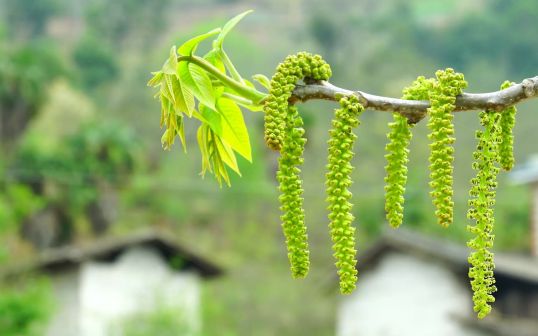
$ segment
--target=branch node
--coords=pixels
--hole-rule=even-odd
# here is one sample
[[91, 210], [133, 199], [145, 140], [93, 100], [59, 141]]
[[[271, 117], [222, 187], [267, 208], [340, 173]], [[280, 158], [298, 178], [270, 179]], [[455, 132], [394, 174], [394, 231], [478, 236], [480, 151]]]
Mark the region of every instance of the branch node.
[[538, 77], [528, 78], [522, 81], [522, 86], [526, 97], [531, 97], [535, 96], [538, 90]]

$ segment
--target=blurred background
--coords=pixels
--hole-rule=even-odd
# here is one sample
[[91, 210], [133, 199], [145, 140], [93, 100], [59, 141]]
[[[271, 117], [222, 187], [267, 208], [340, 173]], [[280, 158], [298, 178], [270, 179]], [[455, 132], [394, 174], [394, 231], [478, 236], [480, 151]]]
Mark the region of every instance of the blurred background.
[[[305, 209], [311, 247], [312, 271], [306, 280], [291, 279], [280, 225], [275, 178], [277, 156], [263, 145], [263, 115], [251, 113], [246, 114], [255, 162], [240, 161], [243, 177], [232, 176], [232, 187], [219, 187], [212, 177], [200, 178], [201, 163], [194, 132], [198, 125], [186, 123], [188, 154], [178, 146], [168, 153], [160, 149], [159, 104], [146, 84], [151, 72], [160, 69], [172, 45], [219, 26], [243, 10], [254, 9], [227, 38], [225, 48], [244, 78], [260, 72], [270, 77], [279, 61], [289, 54], [304, 50], [321, 54], [333, 67], [331, 82], [341, 87], [395, 97], [419, 75], [433, 76], [435, 70], [450, 66], [465, 74], [471, 92], [496, 91], [506, 78], [515, 82], [535, 75], [538, 68], [538, 1], [361, 0], [312, 1], [170, 0], [0, 0], [0, 274], [0, 335], [91, 335], [405, 335], [392, 330], [353, 326], [354, 295], [343, 300], [338, 292], [325, 211], [324, 175], [326, 144], [334, 103], [313, 101], [301, 107], [309, 139], [305, 155]], [[465, 256], [453, 261], [468, 240], [466, 212], [475, 130], [479, 126], [477, 113], [456, 113], [455, 222], [448, 230], [437, 227], [428, 193], [428, 148], [426, 122], [415, 126], [411, 149], [404, 226], [426, 242], [419, 247], [387, 238], [384, 214], [384, 149], [390, 113], [364, 113], [359, 127], [352, 187], [360, 254], [365, 253], [364, 287], [360, 256], [358, 291], [389, 300], [369, 306], [383, 325], [406, 309], [411, 316], [420, 315], [419, 303], [387, 298], [388, 288], [368, 285], [367, 279], [384, 272], [383, 251], [407, 257], [394, 265], [395, 272], [421, 269], [409, 256], [420, 256], [420, 266], [435, 265], [439, 275], [453, 278], [454, 291], [463, 293], [463, 303], [439, 314], [460, 310], [473, 320], [471, 296], [465, 272]], [[511, 279], [509, 266], [506, 270], [507, 283], [526, 284], [496, 316], [538, 320], [538, 263], [531, 256], [530, 196], [527, 178], [518, 182], [501, 172], [497, 194], [495, 250], [523, 264]], [[527, 161], [537, 150], [535, 140], [537, 100], [520, 104], [515, 129], [515, 164]], [[436, 330], [453, 330], [440, 335], [475, 334], [453, 325], [454, 317], [446, 317]], [[501, 335], [503, 325], [471, 326], [477, 335]], [[443, 299], [434, 292], [424, 300], [424, 307]], [[425, 248], [433, 244], [446, 254]], [[391, 313], [397, 301], [405, 306]], [[416, 323], [413, 335], [422, 335]]]

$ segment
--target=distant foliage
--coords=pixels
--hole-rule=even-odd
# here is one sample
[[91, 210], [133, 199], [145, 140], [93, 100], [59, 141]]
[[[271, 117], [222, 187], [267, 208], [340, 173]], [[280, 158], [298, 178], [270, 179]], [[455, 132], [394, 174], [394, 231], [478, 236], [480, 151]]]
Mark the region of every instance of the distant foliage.
[[24, 131], [29, 121], [37, 112], [45, 100], [47, 83], [65, 72], [58, 54], [42, 43], [35, 43], [30, 47], [24, 47], [11, 50], [0, 50], [0, 139], [4, 145], [12, 142]]
[[[426, 55], [431, 55], [441, 62], [452, 65], [460, 69], [469, 69], [473, 63], [478, 60], [505, 69], [516, 76], [525, 76], [534, 72], [538, 66], [538, 58], [528, 56], [538, 54], [538, 47], [532, 34], [523, 33], [538, 30], [538, 7], [534, 0], [522, 0], [515, 2], [509, 2], [501, 0], [489, 0], [484, 2], [483, 7], [480, 11], [470, 11], [459, 19], [437, 27], [431, 26], [415, 28], [415, 47]], [[502, 45], [502, 48], [490, 48], [496, 44]]]
[[136, 0], [117, 0], [112, 2], [104, 0], [93, 0], [88, 2], [87, 8], [85, 12], [85, 16], [88, 30], [93, 34], [103, 39], [104, 42], [112, 46], [117, 45], [118, 47], [131, 35], [143, 36], [147, 39], [152, 39], [166, 23], [164, 19], [168, 7], [172, 1], [168, 0], [156, 0], [152, 1]]
[[38, 1], [30, 0], [8, 0], [4, 2], [6, 12], [10, 14], [5, 16], [8, 22], [7, 28], [9, 26], [8, 32], [12, 35], [18, 38], [34, 38], [44, 34], [47, 22], [52, 17], [61, 13], [65, 7], [65, 3], [60, 0], [42, 0]]
[[168, 308], [165, 306], [160, 306], [150, 312], [133, 314], [125, 318], [118, 323], [118, 326], [114, 326], [111, 335], [134, 336], [176, 336], [180, 335], [189, 336], [202, 336], [194, 329], [194, 321], [190, 320], [175, 309]]
[[44, 328], [46, 323], [51, 316], [54, 310], [50, 286], [46, 281], [25, 281], [25, 285], [13, 287], [2, 286], [0, 289], [0, 334], [3, 336], [39, 336], [44, 334]]
[[51, 184], [65, 191], [65, 202], [76, 208], [82, 207], [97, 197], [99, 184], [104, 183], [119, 186], [126, 182], [134, 169], [136, 160], [134, 135], [127, 129], [111, 123], [107, 124], [90, 123], [83, 126], [78, 131], [64, 139], [61, 144], [52, 150], [41, 150], [37, 143], [38, 139], [32, 138], [21, 146], [10, 169], [12, 175], [18, 181], [33, 187], [34, 192], [41, 193], [44, 189], [44, 184]]
[[[35, 247], [42, 248], [61, 245], [70, 242], [76, 232], [77, 219], [87, 219], [94, 234], [103, 233], [113, 220], [113, 214], [109, 217], [99, 206], [105, 202], [110, 203], [115, 200], [110, 197], [127, 184], [136, 167], [137, 155], [136, 141], [130, 130], [110, 122], [106, 124], [89, 123], [77, 129], [74, 133], [65, 136], [60, 141], [41, 147], [41, 134], [27, 137], [15, 154], [12, 161], [6, 169], [11, 180], [5, 191], [11, 204], [15, 195], [20, 201], [11, 209], [19, 209], [19, 214], [14, 222], [24, 239], [30, 241]], [[45, 213], [51, 220], [45, 227], [40, 219]]]
[[119, 74], [119, 65], [112, 49], [99, 38], [96, 36], [88, 35], [80, 40], [74, 49], [73, 54], [74, 63], [78, 66], [81, 77], [81, 81], [85, 87], [91, 89], [116, 78]]

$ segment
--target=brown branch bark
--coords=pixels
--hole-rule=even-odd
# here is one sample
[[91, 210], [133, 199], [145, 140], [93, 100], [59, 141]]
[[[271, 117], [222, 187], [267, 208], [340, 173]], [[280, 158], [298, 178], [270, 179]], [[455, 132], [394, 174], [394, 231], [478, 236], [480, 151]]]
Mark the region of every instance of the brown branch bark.
[[[365, 108], [381, 111], [397, 112], [408, 118], [410, 123], [416, 123], [425, 117], [427, 110], [430, 105], [428, 101], [408, 100], [379, 96], [360, 91], [353, 91], [335, 86], [328, 82], [320, 81], [318, 82], [309, 82], [303, 85], [299, 84], [296, 87], [290, 99], [290, 103], [304, 102], [313, 99], [321, 99], [337, 101], [339, 95], [348, 95], [353, 94], [357, 96]], [[490, 110], [501, 111], [508, 107], [530, 98], [538, 97], [538, 76], [526, 79], [506, 89], [498, 91], [486, 93], [463, 93], [456, 98], [455, 112], [475, 110]]]

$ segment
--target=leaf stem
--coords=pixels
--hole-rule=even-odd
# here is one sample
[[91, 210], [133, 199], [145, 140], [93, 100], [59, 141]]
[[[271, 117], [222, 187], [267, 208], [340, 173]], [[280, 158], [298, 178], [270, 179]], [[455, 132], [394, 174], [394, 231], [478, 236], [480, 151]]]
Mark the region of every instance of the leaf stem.
[[241, 83], [241, 84], [245, 84], [244, 81], [239, 73], [235, 67], [226, 53], [223, 49], [220, 49], [219, 52], [224, 63], [227, 69], [229, 70], [231, 75], [233, 79]]
[[204, 59], [198, 56], [193, 55], [191, 56], [179, 56], [177, 60], [180, 62], [184, 61], [193, 63], [199, 66], [221, 81], [224, 84], [228, 86], [235, 91], [246, 98], [251, 99], [254, 103], [258, 104], [266, 98], [267, 94], [259, 91], [254, 88], [246, 86], [222, 73], [222, 72]]

